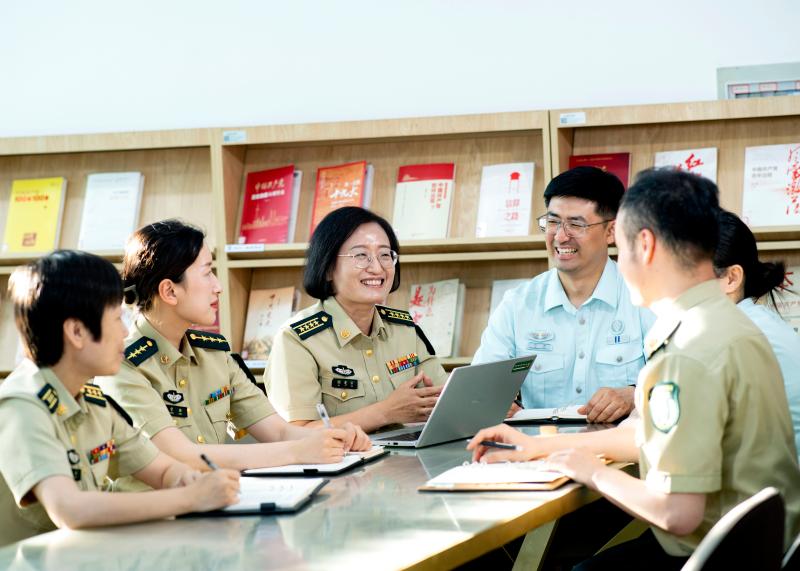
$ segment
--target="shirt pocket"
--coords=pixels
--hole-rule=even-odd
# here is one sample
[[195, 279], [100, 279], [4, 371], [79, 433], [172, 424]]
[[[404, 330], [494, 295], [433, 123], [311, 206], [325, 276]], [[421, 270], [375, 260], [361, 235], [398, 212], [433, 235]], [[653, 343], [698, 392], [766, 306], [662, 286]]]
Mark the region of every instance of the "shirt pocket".
[[565, 372], [565, 359], [563, 353], [555, 353], [548, 352], [544, 353], [538, 353], [530, 370], [530, 377], [533, 381], [534, 386], [532, 388], [537, 395], [539, 390], [543, 390], [542, 394], [546, 395], [555, 394], [553, 391], [562, 392], [566, 381]]
[[205, 411], [209, 419], [216, 434], [217, 439], [217, 443], [224, 443], [226, 440], [226, 434], [227, 422], [231, 419], [230, 406], [230, 397], [226, 396], [220, 400], [204, 405]]
[[638, 339], [628, 343], [602, 347], [597, 350], [595, 361], [595, 370], [598, 381], [602, 386], [619, 387], [632, 385], [636, 384], [639, 371], [644, 365], [644, 354]]
[[338, 415], [352, 412], [361, 408], [366, 405], [365, 392], [363, 385], [364, 381], [359, 379], [357, 388], [343, 388], [333, 387], [333, 378], [320, 378], [322, 397], [322, 401], [330, 415]]
[[[110, 489], [112, 482], [108, 475], [110, 464], [110, 460], [107, 458], [90, 465], [91, 477], [94, 483], [94, 489], [106, 491]], [[91, 491], [91, 485], [87, 481], [87, 490]]]

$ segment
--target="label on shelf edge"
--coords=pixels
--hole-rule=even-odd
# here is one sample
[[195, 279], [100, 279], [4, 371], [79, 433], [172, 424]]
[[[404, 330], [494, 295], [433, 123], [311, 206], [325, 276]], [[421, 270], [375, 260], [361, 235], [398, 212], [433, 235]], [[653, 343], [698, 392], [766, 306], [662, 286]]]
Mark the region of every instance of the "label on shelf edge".
[[240, 143], [245, 142], [247, 138], [245, 130], [227, 130], [223, 132], [223, 143]]
[[245, 359], [244, 362], [247, 367], [251, 369], [265, 369], [267, 362], [266, 360], [251, 360]]
[[561, 113], [559, 117], [559, 125], [571, 125], [586, 124], [586, 116], [585, 112], [571, 112], [569, 113]]
[[255, 244], [226, 244], [225, 249], [226, 253], [243, 253], [264, 252], [266, 249], [266, 245], [262, 243], [257, 243]]

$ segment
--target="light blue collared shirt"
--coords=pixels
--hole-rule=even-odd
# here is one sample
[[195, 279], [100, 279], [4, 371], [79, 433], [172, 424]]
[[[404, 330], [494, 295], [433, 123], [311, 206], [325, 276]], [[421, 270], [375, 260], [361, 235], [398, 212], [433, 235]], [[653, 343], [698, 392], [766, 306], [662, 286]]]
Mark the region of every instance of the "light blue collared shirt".
[[602, 387], [620, 387], [636, 385], [639, 370], [644, 366], [643, 338], [656, 319], [649, 310], [632, 305], [629, 292], [615, 263], [609, 258], [598, 283], [590, 298], [579, 308], [575, 308], [569, 300], [554, 268], [507, 292], [500, 304], [490, 317], [488, 325], [482, 335], [481, 344], [473, 359], [472, 364], [489, 362], [535, 354], [537, 357], [520, 390], [524, 408], [545, 408], [584, 404]]
[[795, 435], [795, 442], [798, 453], [800, 453], [800, 336], [774, 311], [762, 305], [755, 304], [752, 299], [746, 298], [739, 302], [738, 306], [764, 334], [769, 342], [778, 361], [783, 378]]

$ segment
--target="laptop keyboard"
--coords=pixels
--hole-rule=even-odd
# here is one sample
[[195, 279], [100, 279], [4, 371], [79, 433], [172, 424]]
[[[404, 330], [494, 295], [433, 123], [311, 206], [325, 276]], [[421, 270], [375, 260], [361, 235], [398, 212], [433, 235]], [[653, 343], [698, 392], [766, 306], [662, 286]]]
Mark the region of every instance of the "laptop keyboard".
[[382, 439], [388, 441], [413, 441], [417, 440], [420, 436], [422, 431], [416, 431], [414, 432], [397, 435], [390, 438]]

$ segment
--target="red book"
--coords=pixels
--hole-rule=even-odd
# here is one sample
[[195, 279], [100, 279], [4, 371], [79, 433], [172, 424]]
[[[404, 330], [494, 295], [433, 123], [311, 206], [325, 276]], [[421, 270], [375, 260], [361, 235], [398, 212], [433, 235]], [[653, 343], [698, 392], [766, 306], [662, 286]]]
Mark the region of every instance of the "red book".
[[586, 155], [574, 155], [569, 157], [569, 169], [580, 166], [592, 166], [615, 175], [620, 179], [626, 190], [629, 182], [630, 162], [630, 153], [622, 152], [624, 153], [609, 153]]
[[328, 167], [322, 167], [318, 169], [310, 232], [310, 236], [318, 224], [327, 214], [336, 209], [348, 206], [360, 206], [368, 209], [370, 201], [372, 176], [372, 166], [365, 161], [360, 161]]
[[300, 171], [295, 171], [293, 164], [284, 167], [248, 173], [246, 180], [245, 190], [240, 220], [238, 244], [277, 243], [287, 243], [293, 239], [297, 207], [299, 200]]

